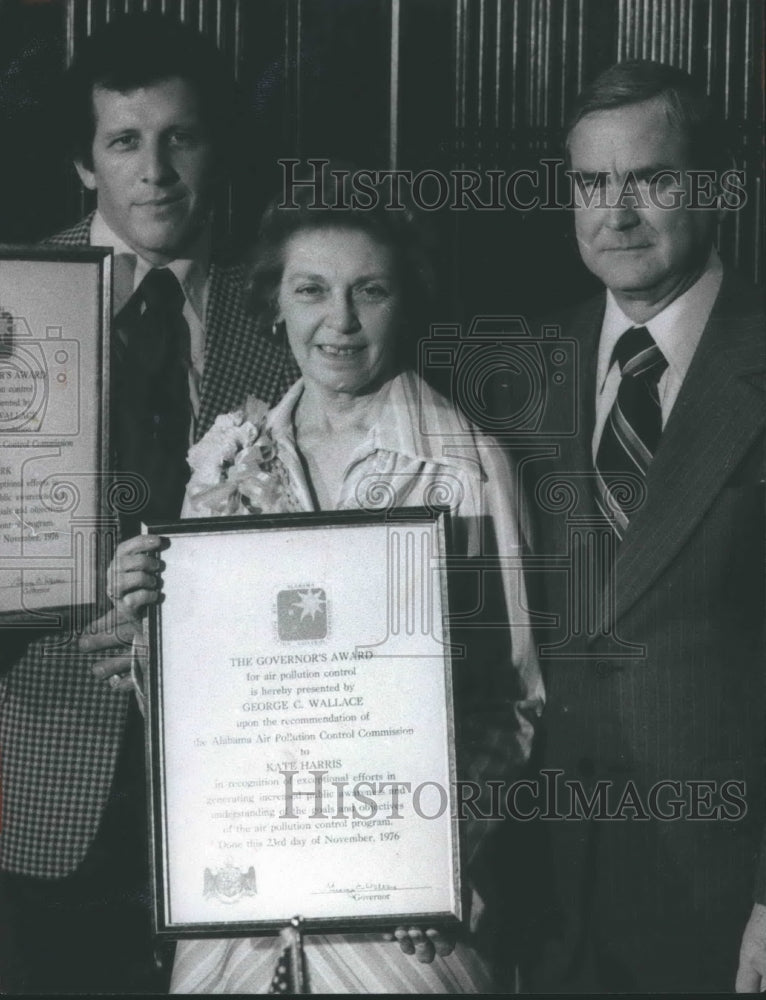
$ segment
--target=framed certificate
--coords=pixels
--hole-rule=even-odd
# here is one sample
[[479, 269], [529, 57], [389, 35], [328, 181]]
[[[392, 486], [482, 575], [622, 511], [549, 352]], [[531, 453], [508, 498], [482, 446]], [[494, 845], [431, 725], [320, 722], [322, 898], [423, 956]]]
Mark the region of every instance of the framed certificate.
[[150, 766], [154, 901], [157, 933], [172, 937], [264, 934], [302, 915], [307, 930], [360, 930], [415, 921], [457, 921], [461, 916], [450, 649], [446, 634], [445, 514], [414, 508], [373, 514], [364, 511], [190, 520], [171, 525], [152, 524], [151, 532], [168, 536], [163, 602], [151, 611], [148, 752]]
[[71, 608], [95, 603], [104, 556], [98, 541], [107, 523], [107, 482], [105, 475], [108, 453], [109, 339], [111, 308], [111, 251], [102, 248], [42, 249], [0, 248], [0, 623], [56, 627]]

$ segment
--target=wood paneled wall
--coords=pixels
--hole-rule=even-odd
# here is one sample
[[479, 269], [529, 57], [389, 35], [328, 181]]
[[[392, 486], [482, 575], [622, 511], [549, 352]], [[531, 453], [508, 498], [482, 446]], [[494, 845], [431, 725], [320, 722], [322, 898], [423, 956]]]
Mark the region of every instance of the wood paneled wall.
[[[220, 213], [235, 235], [244, 239], [281, 176], [274, 163], [278, 157], [331, 156], [378, 168], [506, 170], [537, 166], [541, 158], [560, 155], [563, 124], [580, 87], [615, 60], [638, 57], [668, 61], [700, 75], [726, 119], [728, 141], [737, 166], [746, 171], [747, 203], [718, 235], [722, 254], [752, 278], [762, 276], [762, 5], [760, 0], [47, 0], [7, 0], [0, 14], [22, 44], [15, 56], [0, 42], [4, 76], [0, 105], [18, 149], [25, 144], [41, 151], [46, 161], [4, 187], [0, 239], [32, 239], [77, 216], [85, 203], [73, 176], [36, 130], [44, 99], [80, 39], [99, 24], [125, 10], [161, 10], [191, 22], [212, 36], [230, 59], [254, 116], [250, 169], [230, 191]], [[451, 279], [445, 307], [473, 312], [516, 311], [581, 297], [593, 286], [577, 259], [568, 212], [506, 210], [433, 213]], [[41, 171], [47, 172], [49, 194], [26, 216], [18, 206], [33, 203]]]

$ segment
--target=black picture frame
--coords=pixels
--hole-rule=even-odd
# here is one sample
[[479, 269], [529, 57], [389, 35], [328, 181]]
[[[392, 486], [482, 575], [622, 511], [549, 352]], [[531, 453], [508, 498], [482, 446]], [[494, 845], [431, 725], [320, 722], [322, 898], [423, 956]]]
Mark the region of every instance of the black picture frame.
[[112, 299], [112, 250], [99, 247], [24, 247], [0, 245], [0, 526], [0, 625], [9, 628], [57, 628], [76, 617], [89, 617], [81, 610], [103, 604], [104, 571], [112, 548], [104, 543], [107, 533], [116, 538], [117, 525], [112, 484], [109, 476], [110, 344]]
[[[297, 914], [308, 932], [366, 931], [415, 922], [448, 925], [463, 917], [456, 793], [455, 737], [446, 573], [448, 514], [440, 509], [404, 508], [377, 512], [353, 511], [191, 519], [172, 523], [150, 523], [144, 530], [166, 537], [164, 601], [149, 610], [149, 672], [146, 738], [154, 925], [159, 938], [254, 936], [273, 933]], [[242, 694], [229, 692], [227, 684], [264, 687], [245, 663], [274, 660], [268, 649], [294, 649], [307, 662], [327, 664], [339, 645], [358, 651], [353, 670], [363, 664], [362, 696], [347, 700], [368, 705], [367, 718], [390, 716], [381, 729], [368, 730], [347, 722], [321, 723], [316, 719], [358, 719], [357, 714], [295, 715], [310, 708], [294, 696], [301, 686], [281, 683], [282, 696], [267, 704], [272, 728], [293, 742], [312, 735], [311, 756], [337, 768], [318, 780], [313, 770], [274, 769], [270, 742], [244, 742], [229, 733], [248, 732], [223, 721]], [[316, 782], [360, 775], [394, 775], [390, 762], [420, 760], [445, 807], [437, 817], [432, 801], [418, 810], [402, 788], [396, 819], [390, 811], [387, 826], [353, 820], [373, 844], [358, 841], [340, 815], [336, 786], [331, 815], [316, 803]], [[293, 640], [282, 629], [280, 601], [294, 575], [292, 565], [300, 565], [306, 592], [323, 593], [325, 630]], [[360, 601], [385, 578], [388, 592], [375, 601], [385, 617], [387, 653], [351, 641], [337, 630], [355, 616], [346, 606], [349, 594], [358, 593]], [[242, 590], [267, 608], [257, 613], [252, 657], [234, 657], [221, 648], [219, 662], [227, 662], [227, 678], [218, 680], [208, 670], [206, 644], [213, 641], [216, 651], [238, 632], [249, 635], [250, 624], [242, 616]], [[417, 691], [427, 699], [421, 704], [392, 680], [409, 675], [410, 659], [400, 651], [411, 647], [417, 657]], [[295, 805], [292, 785], [310, 774], [314, 783], [313, 816]], [[220, 783], [235, 785], [240, 771], [253, 776], [255, 794], [216, 794]], [[290, 829], [295, 808], [303, 844], [279, 843], [274, 831]], [[335, 583], [327, 572], [334, 548], [365, 555], [339, 563]], [[317, 740], [316, 725], [324, 735], [352, 732], [341, 752], [322, 749], [341, 740]], [[289, 787], [291, 796], [264, 822], [261, 808]], [[216, 622], [211, 640], [196, 610], [204, 605]], [[253, 799], [252, 808], [226, 810], [224, 799]], [[437, 885], [411, 885], [413, 865]], [[307, 824], [316, 843], [314, 860], [306, 860]], [[258, 814], [235, 824], [224, 821], [231, 811]], [[329, 831], [337, 821], [345, 833], [339, 849]], [[354, 873], [353, 852], [370, 876], [360, 880]], [[237, 840], [223, 840], [222, 830], [250, 830]], [[233, 570], [233, 551], [240, 550], [244, 576]], [[216, 576], [214, 550], [227, 545]], [[251, 733], [267, 737], [263, 715]], [[402, 723], [401, 708], [423, 725]], [[442, 900], [437, 906], [412, 904], [425, 898]], [[253, 553], [274, 549], [261, 565]], [[365, 739], [366, 732], [394, 734], [381, 739]], [[321, 871], [321, 889], [306, 872]], [[268, 871], [266, 898], [256, 899]], [[365, 760], [363, 773], [347, 760]], [[360, 622], [359, 637], [375, 626]], [[438, 761], [437, 773], [428, 769], [428, 758]], [[202, 715], [194, 719], [198, 699]]]

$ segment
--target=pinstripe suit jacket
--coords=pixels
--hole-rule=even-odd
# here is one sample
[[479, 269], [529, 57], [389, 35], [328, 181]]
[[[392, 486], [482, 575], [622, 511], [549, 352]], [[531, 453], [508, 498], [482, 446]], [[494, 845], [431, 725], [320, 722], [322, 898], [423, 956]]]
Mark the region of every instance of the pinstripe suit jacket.
[[[752, 903], [752, 885], [766, 799], [764, 665], [764, 445], [766, 359], [762, 300], [736, 276], [728, 272], [649, 471], [646, 499], [633, 516], [614, 563], [614, 588], [602, 590], [590, 526], [595, 512], [591, 457], [597, 348], [605, 297], [578, 308], [561, 322], [562, 338], [573, 338], [579, 350], [579, 374], [568, 397], [559, 399], [561, 428], [576, 415], [576, 434], [556, 438], [556, 457], [549, 463], [529, 463], [527, 486], [536, 491], [537, 554], [558, 561], [558, 569], [542, 572], [544, 611], [555, 614], [558, 624], [538, 630], [547, 694], [538, 764], [563, 771], [557, 781], [574, 780], [591, 796], [600, 780], [609, 782], [609, 813], [632, 783], [646, 805], [650, 789], [663, 781], [680, 781], [681, 789], [665, 785], [654, 805], [668, 815], [673, 797], [685, 800], [685, 818], [666, 820], [629, 818], [622, 820], [551, 820], [534, 826], [535, 884], [529, 891], [537, 906], [526, 954], [530, 988], [554, 990], [732, 990], [742, 929]], [[729, 806], [718, 820], [700, 818], [723, 804], [719, 791], [704, 792], [694, 807], [694, 781], [743, 782], [728, 789], [747, 804]], [[587, 614], [604, 598], [603, 626]], [[569, 812], [572, 798], [563, 784], [559, 812]]]
[[[68, 651], [50, 637], [31, 643], [0, 680], [0, 737], [3, 803], [0, 863], [5, 870], [34, 876], [61, 877], [73, 871], [82, 860], [94, 836], [108, 796], [126, 718], [129, 696], [114, 693], [91, 676], [90, 665], [99, 657]], [[243, 304], [243, 274], [241, 268], [212, 265], [206, 319], [206, 351], [198, 434], [205, 433], [217, 414], [234, 408], [251, 392], [272, 403], [278, 400], [299, 374], [288, 349], [259, 335]], [[46, 242], [73, 247], [89, 244], [91, 217]]]

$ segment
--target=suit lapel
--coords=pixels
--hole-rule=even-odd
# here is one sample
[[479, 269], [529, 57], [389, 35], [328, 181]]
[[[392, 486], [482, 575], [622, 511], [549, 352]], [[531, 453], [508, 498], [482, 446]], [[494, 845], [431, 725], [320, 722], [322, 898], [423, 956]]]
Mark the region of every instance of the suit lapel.
[[578, 433], [575, 439], [579, 451], [577, 458], [582, 464], [574, 467], [587, 470], [587, 480], [583, 482], [581, 491], [589, 501], [587, 508], [584, 503], [580, 506], [582, 514], [591, 517], [596, 513], [593, 488], [594, 482], [594, 473], [592, 457], [592, 440], [595, 418], [596, 381], [598, 349], [598, 344], [606, 301], [605, 296], [600, 296], [590, 304], [590, 308], [584, 316], [581, 330], [577, 334], [581, 355], [580, 360], [580, 383], [577, 404]]
[[228, 330], [224, 329], [224, 309], [233, 292], [230, 276], [226, 270], [213, 263], [211, 267], [209, 296], [206, 311], [206, 335], [204, 372], [201, 391], [199, 433], [203, 434], [218, 414], [225, 411], [227, 394], [225, 390], [231, 379], [224, 342], [228, 339], [237, 340], [241, 334], [241, 323], [232, 324]]
[[591, 444], [594, 422], [596, 387], [597, 347], [606, 299], [602, 295], [579, 308], [571, 321], [561, 328], [564, 341], [571, 339], [575, 342], [577, 353], [577, 376], [572, 393], [567, 399], [568, 413], [561, 413], [561, 428], [575, 420], [575, 433], [570, 437], [559, 437], [560, 453], [553, 460], [554, 467], [571, 486], [576, 496], [576, 502], [569, 512], [569, 518], [580, 521], [592, 519], [596, 511], [594, 499]]
[[49, 237], [42, 241], [42, 245], [79, 246], [87, 246], [90, 242], [90, 235], [91, 225], [95, 212], [92, 212], [72, 227], [53, 236]]
[[[727, 276], [663, 435], [647, 478], [647, 502], [631, 521], [617, 556], [616, 616], [618, 620], [653, 583], [676, 556], [699, 522], [763, 427], [765, 420], [763, 322], [751, 290], [736, 278]], [[754, 300], [749, 312], [743, 313], [743, 301]]]
[[298, 375], [293, 363], [289, 364], [285, 345], [260, 331], [256, 321], [246, 308], [242, 267], [223, 267], [212, 265], [206, 317], [206, 342], [205, 363], [201, 396], [201, 411], [197, 431], [200, 436], [208, 429], [218, 414], [230, 411], [240, 406], [251, 393], [271, 406], [275, 404]]

